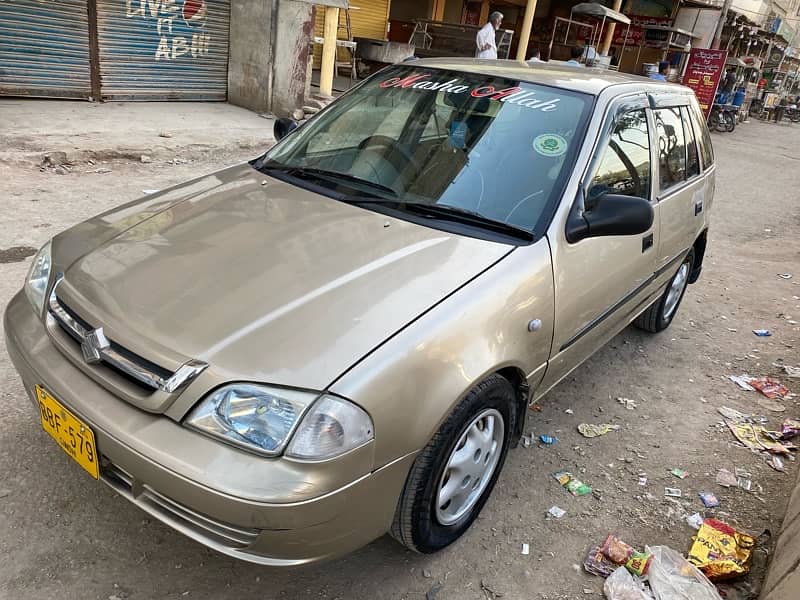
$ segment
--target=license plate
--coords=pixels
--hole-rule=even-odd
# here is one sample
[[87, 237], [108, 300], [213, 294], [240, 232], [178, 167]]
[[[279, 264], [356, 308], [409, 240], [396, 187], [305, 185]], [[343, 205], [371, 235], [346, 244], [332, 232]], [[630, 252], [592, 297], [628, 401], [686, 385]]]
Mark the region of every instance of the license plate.
[[90, 427], [75, 416], [48, 392], [37, 384], [36, 391], [42, 427], [59, 445], [74, 460], [95, 479], [99, 478], [98, 458], [94, 434]]

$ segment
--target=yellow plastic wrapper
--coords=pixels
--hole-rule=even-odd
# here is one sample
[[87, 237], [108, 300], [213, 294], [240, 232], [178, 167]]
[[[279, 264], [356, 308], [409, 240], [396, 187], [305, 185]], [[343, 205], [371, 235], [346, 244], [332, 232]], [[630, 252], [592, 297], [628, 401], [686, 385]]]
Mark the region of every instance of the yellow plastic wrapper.
[[709, 518], [705, 519], [693, 541], [688, 557], [688, 561], [697, 567], [712, 581], [719, 581], [743, 575], [749, 571], [752, 554], [756, 539], [748, 535], [737, 531], [729, 525], [721, 521]]

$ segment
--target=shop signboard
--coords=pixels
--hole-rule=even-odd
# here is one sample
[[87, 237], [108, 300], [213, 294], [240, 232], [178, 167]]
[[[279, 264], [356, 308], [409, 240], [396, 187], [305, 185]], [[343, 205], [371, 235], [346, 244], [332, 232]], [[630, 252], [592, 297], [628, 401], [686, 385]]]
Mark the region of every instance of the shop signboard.
[[695, 48], [690, 52], [682, 84], [692, 88], [704, 113], [707, 117], [714, 102], [715, 95], [724, 71], [725, 63], [727, 56], [727, 51]]

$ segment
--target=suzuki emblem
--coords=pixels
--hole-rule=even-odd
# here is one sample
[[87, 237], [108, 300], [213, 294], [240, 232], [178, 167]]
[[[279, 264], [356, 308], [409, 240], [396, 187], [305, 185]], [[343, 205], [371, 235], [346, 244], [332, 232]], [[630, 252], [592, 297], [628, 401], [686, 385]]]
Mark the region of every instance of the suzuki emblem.
[[84, 359], [88, 363], [98, 363], [101, 359], [101, 351], [110, 347], [110, 343], [104, 334], [102, 328], [99, 328], [85, 333], [83, 341], [81, 343], [81, 347]]

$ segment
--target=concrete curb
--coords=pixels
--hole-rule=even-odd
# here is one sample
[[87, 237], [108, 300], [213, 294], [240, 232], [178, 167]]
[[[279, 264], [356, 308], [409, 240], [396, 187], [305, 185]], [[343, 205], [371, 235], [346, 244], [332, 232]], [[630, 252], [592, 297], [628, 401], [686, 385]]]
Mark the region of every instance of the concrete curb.
[[775, 549], [762, 589], [760, 600], [797, 600], [800, 596], [800, 477], [789, 500], [789, 501]]

